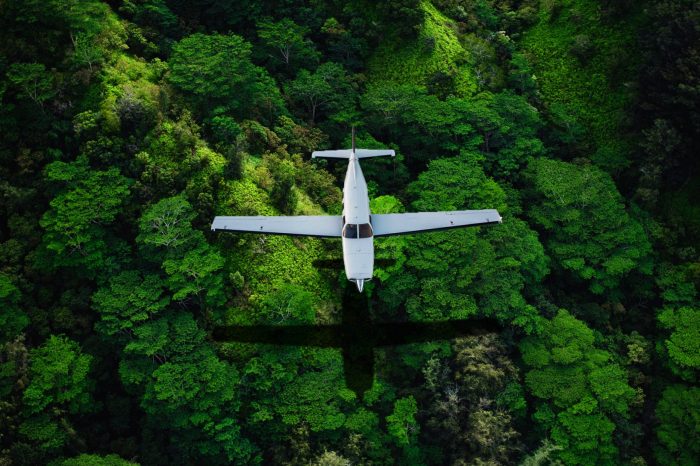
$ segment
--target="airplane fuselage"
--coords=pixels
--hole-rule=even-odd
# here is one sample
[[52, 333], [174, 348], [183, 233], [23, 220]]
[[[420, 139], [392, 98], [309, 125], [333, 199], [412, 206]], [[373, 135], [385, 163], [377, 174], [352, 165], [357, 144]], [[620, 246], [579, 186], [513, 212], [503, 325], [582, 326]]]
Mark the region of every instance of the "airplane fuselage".
[[372, 278], [374, 261], [374, 241], [370, 218], [370, 210], [367, 186], [357, 156], [353, 153], [350, 158], [344, 182], [343, 197], [343, 230], [342, 237], [343, 257], [346, 275], [348, 279], [356, 283], [358, 290], [362, 291], [364, 282]]

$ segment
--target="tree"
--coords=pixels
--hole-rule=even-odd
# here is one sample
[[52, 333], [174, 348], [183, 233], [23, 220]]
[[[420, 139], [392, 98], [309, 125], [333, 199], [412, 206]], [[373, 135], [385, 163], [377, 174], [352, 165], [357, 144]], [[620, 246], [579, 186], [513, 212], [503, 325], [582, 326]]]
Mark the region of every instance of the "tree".
[[209, 350], [196, 349], [189, 361], [169, 361], [159, 366], [152, 374], [152, 381], [148, 384], [142, 403], [143, 409], [153, 417], [166, 419], [169, 426], [180, 431], [182, 441], [179, 446], [190, 458], [202, 457], [211, 457], [215, 463], [241, 462], [249, 460], [252, 453], [252, 446], [240, 436], [240, 430], [235, 413], [237, 406], [234, 399], [234, 387], [238, 380], [237, 371], [228, 364], [221, 361]]
[[136, 239], [142, 244], [174, 252], [179, 254], [194, 243], [196, 234], [191, 225], [191, 221], [195, 218], [196, 214], [184, 196], [180, 195], [163, 199], [148, 207], [139, 220], [139, 234]]
[[518, 178], [521, 170], [529, 161], [545, 153], [544, 145], [538, 136], [542, 123], [538, 110], [525, 99], [509, 90], [495, 94], [483, 93], [471, 99], [453, 99], [449, 101], [458, 117], [477, 131], [482, 139], [480, 146], [481, 151], [485, 153], [485, 168], [488, 173], [498, 178]]
[[[517, 453], [519, 444], [518, 440], [519, 434], [513, 427], [511, 423], [511, 417], [506, 411], [480, 408], [470, 413], [467, 426], [462, 436], [464, 444], [475, 450], [475, 456], [481, 464], [506, 464]], [[458, 465], [475, 464], [462, 461], [456, 461]]]
[[97, 42], [96, 37], [85, 33], [79, 33], [75, 35], [71, 35], [71, 41], [74, 47], [72, 59], [78, 67], [87, 66], [91, 73], [93, 70], [93, 66], [103, 60], [105, 53]]
[[275, 408], [283, 424], [294, 425], [307, 424], [312, 432], [335, 431], [341, 429], [347, 416], [340, 409], [341, 398], [348, 398], [355, 395], [347, 393], [342, 380], [339, 366], [334, 364], [331, 372], [311, 370], [296, 374], [279, 395], [279, 402], [275, 403]]
[[534, 69], [524, 54], [518, 52], [514, 52], [509, 62], [509, 67], [508, 82], [511, 87], [523, 94], [530, 96], [535, 94], [537, 90], [537, 86]]
[[7, 77], [10, 82], [22, 92], [22, 96], [29, 99], [43, 109], [43, 104], [54, 95], [52, 75], [47, 72], [44, 65], [40, 63], [14, 63], [10, 67], [7, 73]]
[[462, 395], [470, 405], [474, 407], [494, 399], [501, 394], [509, 383], [517, 380], [518, 370], [512, 360], [507, 357], [507, 348], [498, 336], [489, 333], [489, 335], [461, 338], [453, 342], [454, 379], [462, 390]]
[[224, 267], [224, 259], [216, 249], [203, 242], [198, 247], [187, 252], [184, 257], [166, 259], [163, 263], [163, 268], [168, 275], [167, 283], [173, 294], [173, 300], [182, 300], [191, 295], [199, 296], [205, 291], [207, 304], [214, 305], [222, 304], [224, 300], [223, 279], [221, 273], [216, 273]]
[[92, 356], [82, 354], [79, 345], [66, 337], [51, 336], [44, 344], [30, 352], [30, 383], [23, 395], [24, 402], [28, 412], [33, 414], [47, 411], [49, 407], [58, 407], [72, 414], [89, 411], [92, 404], [90, 393], [92, 382], [88, 375]]
[[393, 1], [383, 2], [376, 4], [376, 11], [386, 24], [395, 24], [397, 29], [398, 33], [404, 37], [414, 37], [423, 21], [425, 15], [425, 11], [417, 0], [391, 0]]
[[524, 409], [526, 400], [522, 399], [523, 408], [509, 412], [505, 408], [507, 404], [500, 401], [504, 393], [515, 391], [510, 386], [517, 385], [518, 369], [507, 355], [507, 348], [499, 337], [492, 334], [455, 339], [452, 345], [453, 356], [442, 361], [434, 355], [427, 363], [423, 372], [428, 386], [433, 395], [426, 420], [421, 422], [423, 437], [431, 439], [430, 444], [439, 448], [441, 455], [439, 462], [443, 464], [507, 464], [520, 448], [519, 435], [514, 428], [511, 415]]
[[534, 187], [534, 198], [528, 213], [531, 219], [548, 233], [547, 250], [562, 269], [568, 271], [579, 279], [588, 283], [591, 291], [598, 294], [615, 289], [623, 278], [633, 271], [645, 274], [651, 273], [649, 258], [651, 247], [642, 226], [628, 215], [625, 210], [622, 198], [609, 175], [594, 166], [579, 166], [564, 162], [542, 158], [531, 161], [526, 176]]
[[525, 338], [520, 344], [523, 360], [532, 369], [525, 375], [525, 382], [533, 396], [548, 402], [539, 404], [533, 417], [551, 436], [555, 443], [563, 449], [555, 454], [566, 464], [613, 464], [618, 453], [611, 437], [616, 426], [609, 417], [613, 415], [627, 416], [634, 391], [627, 383], [627, 373], [617, 365], [610, 362], [611, 354], [594, 346], [595, 335], [587, 326], [564, 310], [560, 310], [554, 318], [542, 323], [537, 334]]
[[[536, 310], [528, 305], [523, 295], [526, 286], [536, 286], [548, 272], [547, 259], [536, 235], [524, 222], [513, 218], [499, 225], [482, 229], [472, 228], [408, 237], [405, 241], [405, 263], [379, 291], [379, 296], [393, 307], [405, 301], [407, 313], [416, 320], [430, 319], [465, 318], [476, 314], [496, 317], [509, 321], [516, 319], [519, 326], [531, 327], [536, 320]], [[414, 210], [429, 211], [464, 209], [496, 208], [506, 215], [505, 194], [498, 184], [484, 174], [479, 165], [479, 153], [464, 151], [460, 157], [432, 160], [427, 168], [407, 190], [415, 199], [412, 204]]]
[[222, 100], [232, 96], [234, 89], [249, 87], [255, 80], [255, 68], [250, 61], [251, 46], [238, 35], [206, 35], [198, 33], [184, 38], [173, 47], [173, 53], [169, 62], [171, 70], [170, 81], [178, 88], [199, 97], [217, 100]]
[[309, 33], [309, 29], [298, 25], [288, 17], [276, 22], [269, 20], [262, 21], [257, 24], [257, 33], [267, 48], [275, 53], [270, 55], [275, 59], [280, 60], [286, 67], [290, 66], [292, 60], [297, 60], [302, 63], [309, 62], [313, 63], [317, 60], [319, 55], [316, 51], [313, 43], [304, 37]]
[[45, 247], [55, 255], [55, 265], [60, 266], [84, 266], [92, 273], [103, 271], [108, 267], [110, 251], [118, 248], [108, 247], [109, 233], [106, 227], [115, 220], [130, 192], [129, 188], [131, 181], [121, 175], [117, 168], [111, 168], [103, 171], [89, 168], [86, 157], [80, 157], [73, 163], [53, 162], [46, 167], [46, 176], [49, 181], [65, 186], [50, 202], [50, 208], [40, 220], [40, 224], [46, 231], [44, 238]]
[[690, 466], [697, 463], [697, 459], [700, 455], [700, 447], [696, 440], [700, 427], [700, 387], [688, 387], [680, 385], [672, 385], [665, 388], [661, 399], [658, 403], [655, 412], [659, 425], [656, 431], [658, 442], [654, 449], [655, 455], [660, 464], [684, 466]]
[[298, 200], [298, 195], [295, 188], [295, 168], [293, 163], [289, 160], [280, 160], [271, 157], [266, 160], [268, 166], [275, 181], [270, 194], [271, 200], [275, 206], [284, 214], [288, 215], [293, 214], [296, 208]]
[[131, 332], [136, 327], [167, 307], [170, 301], [169, 297], [164, 294], [164, 283], [162, 278], [155, 274], [142, 275], [139, 271], [134, 270], [122, 272], [110, 278], [109, 285], [99, 289], [92, 297], [93, 305], [100, 314], [101, 320], [95, 327], [109, 336], [124, 331]]
[[139, 389], [143, 394], [141, 406], [151, 419], [169, 428], [172, 446], [183, 459], [206, 458], [208, 463], [217, 464], [243, 463], [253, 461], [254, 451], [253, 445], [241, 436], [237, 413], [239, 404], [236, 394], [239, 377], [236, 368], [219, 359], [206, 341], [206, 335], [190, 314], [183, 312], [169, 312], [138, 327], [134, 332], [134, 337], [126, 346], [119, 370], [122, 381], [129, 390]]
[[336, 19], [332, 17], [327, 19], [321, 28], [321, 32], [327, 35], [329, 44], [328, 45], [332, 60], [342, 64], [348, 68], [355, 70], [363, 66], [359, 56], [367, 45], [364, 40], [354, 35]]
[[32, 441], [40, 444], [42, 448], [53, 449], [62, 446], [72, 437], [76, 438], [76, 433], [70, 424], [67, 416], [88, 412], [94, 408], [91, 392], [94, 383], [89, 376], [92, 357], [82, 353], [77, 343], [65, 337], [51, 336], [44, 344], [30, 352], [29, 377], [29, 384], [23, 394], [24, 413], [27, 417], [20, 427], [20, 432]]
[[539, 466], [549, 464], [553, 464], [552, 459], [553, 453], [559, 451], [563, 448], [553, 443], [552, 443], [550, 439], [544, 439], [541, 445], [529, 455], [525, 457], [521, 463], [521, 466]]
[[658, 319], [662, 327], [672, 331], [663, 344], [667, 353], [672, 371], [688, 381], [695, 381], [700, 365], [700, 311], [692, 307], [682, 307], [678, 309], [668, 308], [659, 313]]
[[314, 124], [318, 116], [323, 112], [332, 112], [344, 107], [354, 108], [354, 92], [351, 80], [342, 66], [335, 63], [330, 62], [320, 65], [316, 71], [312, 73], [306, 70], [301, 70], [295, 80], [291, 81], [285, 88], [287, 93], [293, 101], [306, 108], [310, 124]]
[[324, 451], [324, 453], [317, 457], [309, 466], [351, 466], [352, 463], [347, 459], [335, 452], [331, 451]]
[[201, 113], [207, 114], [217, 107], [223, 107], [241, 117], [259, 114], [263, 116], [277, 116], [283, 108], [278, 89], [264, 69], [254, 66], [250, 59], [251, 46], [238, 35], [207, 35], [198, 33], [186, 37], [173, 46], [173, 52], [169, 62], [171, 71], [168, 79], [180, 90], [192, 97], [199, 107]]
[[495, 181], [485, 176], [478, 165], [479, 155], [464, 152], [459, 158], [444, 158], [431, 161], [427, 170], [419, 175], [418, 180], [409, 185], [408, 192], [417, 199], [411, 204], [418, 211], [430, 211], [453, 210], [464, 208], [474, 209], [489, 208], [504, 209], [505, 196], [502, 190]]
[[218, 143], [225, 146], [230, 146], [237, 145], [239, 141], [238, 140], [242, 135], [242, 129], [235, 119], [229, 116], [223, 115], [215, 116], [211, 119], [211, 125], [213, 136]]
[[183, 195], [163, 199], [151, 206], [144, 212], [139, 221], [140, 231], [136, 241], [153, 249], [150, 255], [153, 261], [160, 264], [168, 276], [166, 283], [172, 292], [174, 300], [183, 300], [192, 295], [201, 298], [204, 291], [206, 304], [214, 306], [224, 303], [223, 276], [217, 272], [223, 268], [224, 260], [218, 251], [207, 243], [202, 232], [192, 228], [191, 222], [196, 215], [191, 205]]
[[4, 3], [2, 23], [3, 42], [7, 44], [11, 37], [13, 47], [5, 47], [4, 51], [11, 61], [21, 61], [21, 57], [41, 58], [44, 63], [54, 65], [61, 65], [71, 43], [70, 34], [102, 35], [104, 41], [118, 49], [124, 42], [119, 40], [124, 31], [122, 24], [113, 14], [108, 5], [95, 0], [79, 1], [53, 0], [44, 1], [34, 0], [12, 1]]
[[407, 446], [414, 440], [418, 433], [418, 424], [415, 418], [417, 411], [417, 404], [413, 396], [397, 399], [394, 403], [394, 409], [391, 415], [387, 416], [386, 420], [388, 433], [392, 436], [395, 443], [399, 446]]
[[313, 323], [315, 318], [314, 297], [312, 293], [297, 285], [288, 284], [281, 287], [280, 289], [265, 296], [262, 304], [269, 320], [276, 323]]
[[0, 272], [0, 305], [2, 308], [0, 315], [0, 345], [16, 337], [29, 323], [29, 318], [19, 307], [20, 292], [12, 282], [9, 276]]

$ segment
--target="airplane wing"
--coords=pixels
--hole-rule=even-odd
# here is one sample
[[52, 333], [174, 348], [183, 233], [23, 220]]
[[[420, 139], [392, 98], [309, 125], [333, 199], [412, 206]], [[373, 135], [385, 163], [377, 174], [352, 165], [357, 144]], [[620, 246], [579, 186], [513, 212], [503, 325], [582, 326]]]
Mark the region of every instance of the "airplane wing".
[[371, 222], [374, 236], [383, 236], [414, 233], [460, 227], [474, 226], [498, 223], [502, 221], [500, 214], [494, 208], [485, 210], [474, 210], [439, 212], [429, 212], [394, 214], [371, 214]]
[[212, 231], [222, 230], [226, 231], [305, 236], [328, 237], [341, 237], [342, 231], [342, 216], [216, 216], [211, 227]]

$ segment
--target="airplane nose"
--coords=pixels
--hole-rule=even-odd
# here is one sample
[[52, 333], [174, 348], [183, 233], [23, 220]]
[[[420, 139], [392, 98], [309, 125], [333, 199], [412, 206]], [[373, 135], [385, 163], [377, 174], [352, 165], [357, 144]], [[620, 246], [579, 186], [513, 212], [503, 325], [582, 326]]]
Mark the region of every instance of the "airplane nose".
[[361, 292], [363, 291], [364, 281], [366, 280], [362, 279], [356, 279], [355, 282], [359, 292]]

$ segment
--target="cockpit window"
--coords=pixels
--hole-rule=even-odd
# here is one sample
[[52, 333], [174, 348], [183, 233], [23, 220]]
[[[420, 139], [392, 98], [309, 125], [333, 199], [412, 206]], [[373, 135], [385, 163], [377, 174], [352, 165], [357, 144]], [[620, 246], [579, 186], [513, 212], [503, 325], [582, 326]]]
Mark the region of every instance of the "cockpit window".
[[372, 226], [367, 222], [366, 224], [346, 224], [343, 230], [342, 234], [344, 238], [354, 239], [359, 238], [369, 238], [373, 236]]
[[360, 224], [359, 227], [359, 237], [362, 238], [368, 238], [373, 236], [372, 226], [368, 223], [364, 224]]

